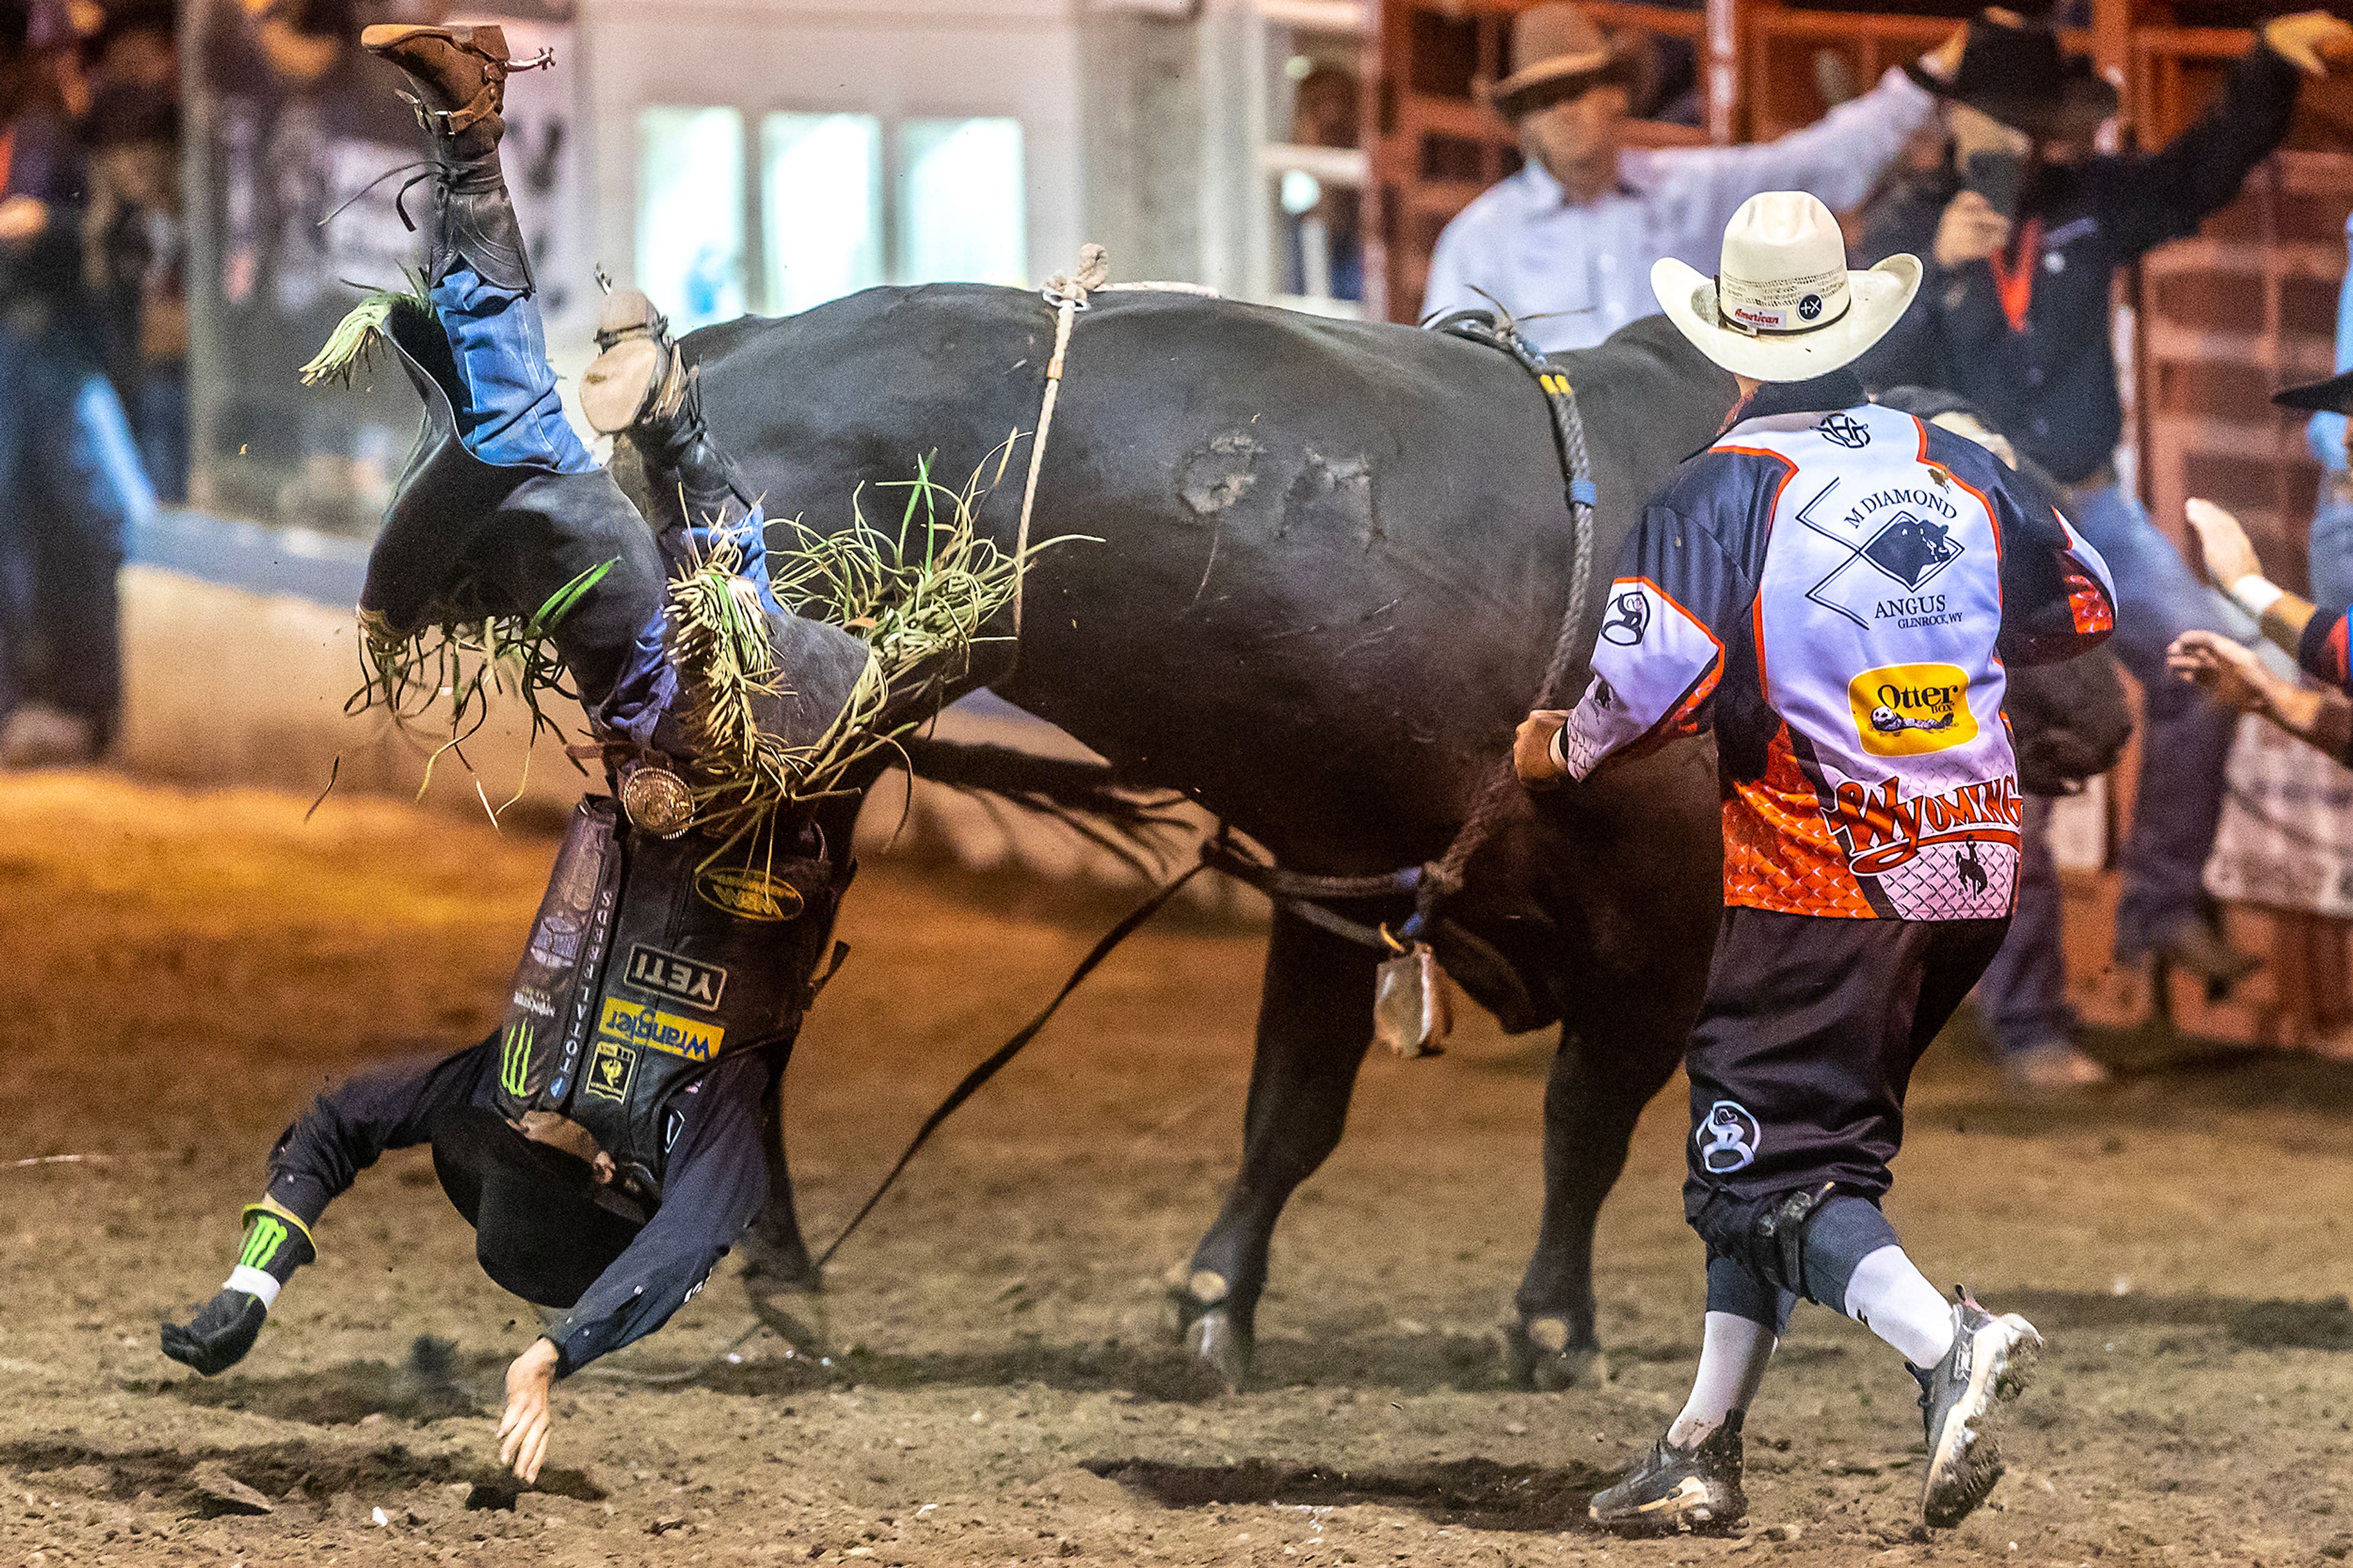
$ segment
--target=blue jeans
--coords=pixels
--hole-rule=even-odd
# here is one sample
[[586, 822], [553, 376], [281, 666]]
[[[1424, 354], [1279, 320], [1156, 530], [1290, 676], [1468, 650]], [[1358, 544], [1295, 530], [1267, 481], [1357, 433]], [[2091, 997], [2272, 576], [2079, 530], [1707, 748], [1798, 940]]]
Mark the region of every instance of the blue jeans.
[[468, 450], [483, 461], [502, 466], [536, 467], [561, 473], [589, 473], [598, 467], [562, 412], [554, 374], [547, 358], [542, 321], [531, 296], [489, 284], [460, 260], [431, 291], [438, 320], [452, 350], [459, 384], [452, 390], [459, 436]]
[[121, 695], [117, 581], [130, 528], [149, 519], [157, 505], [119, 398], [93, 358], [65, 332], [0, 321], [0, 723], [26, 700], [37, 697], [92, 723], [102, 744], [118, 724]]
[[[2113, 485], [2073, 490], [2068, 519], [2105, 561], [2118, 593], [2116, 629], [2110, 645], [2143, 691], [2139, 773], [2134, 816], [2119, 856], [2123, 879], [2113, 942], [2118, 962], [2132, 963], [2165, 942], [2187, 921], [2203, 918], [2203, 867], [2211, 850], [2223, 797], [2224, 770], [2236, 726], [2234, 715], [2166, 672], [2165, 649], [2179, 633], [2196, 627], [2241, 636], [2219, 598], [2196, 577], [2174, 544], [2156, 529], [2136, 497]], [[1978, 1001], [1998, 1052], [2004, 1055], [2064, 1041], [2073, 1030], [2060, 951], [2060, 887], [2046, 839], [2047, 805], [2025, 822], [2017, 909], [2008, 939], [1978, 985]]]

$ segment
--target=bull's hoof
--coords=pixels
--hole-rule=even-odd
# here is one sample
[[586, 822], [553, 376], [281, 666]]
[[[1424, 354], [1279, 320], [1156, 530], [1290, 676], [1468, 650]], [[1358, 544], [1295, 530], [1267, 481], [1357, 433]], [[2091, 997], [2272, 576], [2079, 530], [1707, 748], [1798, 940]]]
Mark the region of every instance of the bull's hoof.
[[1547, 1392], [1599, 1385], [1609, 1377], [1608, 1365], [1589, 1331], [1580, 1336], [1567, 1318], [1546, 1315], [1509, 1320], [1504, 1329], [1507, 1379], [1513, 1385]]
[[819, 1356], [828, 1353], [821, 1272], [796, 1237], [787, 1246], [769, 1244], [756, 1226], [744, 1237], [745, 1268], [742, 1278], [751, 1310], [758, 1320], [802, 1355]]
[[1254, 1329], [1249, 1311], [1234, 1303], [1227, 1280], [1211, 1270], [1186, 1270], [1180, 1267], [1170, 1279], [1167, 1299], [1172, 1326], [1187, 1355], [1183, 1391], [1195, 1398], [1205, 1398], [1240, 1392], [1247, 1380], [1254, 1351]]

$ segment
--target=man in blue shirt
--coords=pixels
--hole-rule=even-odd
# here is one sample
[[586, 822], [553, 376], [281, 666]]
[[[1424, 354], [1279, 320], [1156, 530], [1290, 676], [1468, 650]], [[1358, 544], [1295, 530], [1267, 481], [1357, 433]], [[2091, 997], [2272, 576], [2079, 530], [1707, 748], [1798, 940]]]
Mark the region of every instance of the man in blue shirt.
[[[1746, 198], [1770, 189], [1806, 190], [1835, 209], [1859, 205], [1934, 111], [1935, 97], [1901, 70], [1891, 69], [1872, 90], [1835, 109], [1817, 123], [1766, 144], [1637, 149], [1620, 145], [1641, 74], [1627, 38], [1600, 32], [1576, 5], [1556, 0], [1516, 16], [1512, 35], [1513, 72], [1491, 89], [1493, 105], [1517, 128], [1527, 158], [1525, 166], [1479, 196], [1447, 226], [1437, 242], [1422, 306], [1424, 317], [1500, 303], [1547, 353], [1590, 347], [1627, 323], [1658, 311], [1648, 283], [1652, 262], [1670, 256], [1704, 269], [1713, 266], [1725, 225]], [[1958, 58], [1958, 33], [1921, 66], [1933, 80]]]

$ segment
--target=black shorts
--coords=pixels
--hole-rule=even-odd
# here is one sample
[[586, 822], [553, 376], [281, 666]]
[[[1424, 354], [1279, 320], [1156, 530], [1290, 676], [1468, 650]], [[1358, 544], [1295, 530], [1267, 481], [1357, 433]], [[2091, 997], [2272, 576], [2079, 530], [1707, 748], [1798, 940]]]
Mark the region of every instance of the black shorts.
[[1889, 1164], [1901, 1144], [1905, 1095], [1914, 1066], [2000, 948], [2009, 920], [1933, 921], [1820, 917], [1728, 906], [1722, 918], [1703, 1010], [1687, 1052], [1694, 1136], [1687, 1149], [1686, 1211], [1695, 1224], [1712, 1197], [1745, 1205], [1826, 1183], [1873, 1199], [1891, 1185]]

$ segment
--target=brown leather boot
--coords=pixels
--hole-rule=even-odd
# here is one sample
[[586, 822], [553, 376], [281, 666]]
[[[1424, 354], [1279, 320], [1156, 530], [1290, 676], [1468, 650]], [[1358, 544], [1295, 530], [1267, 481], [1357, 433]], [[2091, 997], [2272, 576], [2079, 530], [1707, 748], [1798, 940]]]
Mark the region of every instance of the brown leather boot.
[[627, 434], [645, 461], [653, 511], [649, 519], [673, 565], [686, 558], [681, 529], [733, 526], [748, 514], [754, 501], [735, 465], [710, 437], [703, 417], [699, 380], [680, 356], [665, 319], [642, 291], [624, 289], [608, 292], [596, 336], [600, 353], [582, 375], [580, 397], [584, 413], [594, 428], [605, 435]]
[[386, 24], [367, 26], [362, 34], [362, 47], [402, 69], [417, 91], [411, 100], [420, 121], [435, 137], [437, 153], [456, 161], [494, 153], [502, 130], [503, 86], [512, 64], [501, 26], [452, 27]]
[[434, 222], [428, 233], [428, 279], [437, 283], [462, 258], [488, 282], [529, 295], [534, 289], [526, 250], [498, 161], [505, 81], [511, 72], [545, 63], [544, 58], [520, 66], [512, 61], [501, 26], [448, 27], [377, 24], [363, 31], [362, 47], [402, 69], [416, 90], [406, 96], [432, 139], [438, 172], [434, 189]]

